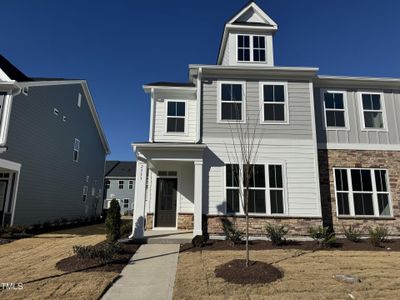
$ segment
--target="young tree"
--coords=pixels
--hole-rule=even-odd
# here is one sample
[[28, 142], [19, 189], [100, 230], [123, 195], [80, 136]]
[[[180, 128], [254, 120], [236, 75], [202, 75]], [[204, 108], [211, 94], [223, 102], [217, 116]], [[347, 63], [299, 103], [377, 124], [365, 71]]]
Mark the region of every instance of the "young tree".
[[[249, 198], [251, 185], [254, 179], [254, 170], [253, 166], [256, 162], [259, 148], [262, 141], [262, 132], [258, 132], [259, 116], [259, 110], [254, 117], [254, 115], [247, 115], [244, 122], [232, 121], [228, 122], [230, 127], [232, 143], [229, 148], [226, 144], [229, 162], [239, 164], [239, 174], [233, 177], [240, 182], [238, 182], [239, 190], [239, 199], [245, 215], [246, 229], [245, 227], [246, 259], [246, 266], [249, 267]], [[236, 114], [238, 116], [241, 108], [234, 104]]]
[[120, 211], [120, 207], [118, 202], [116, 199], [112, 199], [110, 206], [108, 210], [107, 215], [105, 222], [106, 231], [107, 235], [107, 239], [110, 243], [114, 243], [115, 242], [120, 238], [121, 216]]

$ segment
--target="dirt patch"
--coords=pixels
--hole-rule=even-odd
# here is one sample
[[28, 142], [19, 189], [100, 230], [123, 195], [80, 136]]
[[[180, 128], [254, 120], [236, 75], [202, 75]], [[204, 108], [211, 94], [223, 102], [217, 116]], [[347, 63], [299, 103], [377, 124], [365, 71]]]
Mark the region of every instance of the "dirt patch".
[[[335, 244], [329, 247], [319, 247], [315, 241], [287, 241], [285, 244], [278, 246], [273, 245], [270, 241], [257, 240], [251, 241], [249, 246], [250, 250], [278, 250], [276, 249], [288, 250], [292, 249], [309, 251], [320, 250], [333, 251], [331, 250], [352, 251], [400, 251], [400, 240], [390, 240], [381, 245], [383, 247], [375, 247], [367, 240], [362, 240], [359, 242], [355, 243], [345, 239], [338, 239]], [[182, 252], [189, 251], [193, 252], [200, 251], [210, 251], [233, 250], [233, 251], [240, 250], [245, 250], [245, 244], [233, 245], [228, 241], [222, 240], [210, 240], [205, 243], [204, 247], [193, 247], [192, 244], [182, 244], [180, 250]]]
[[222, 278], [226, 281], [231, 283], [240, 284], [253, 284], [268, 283], [273, 282], [283, 277], [283, 273], [278, 269], [270, 264], [264, 262], [256, 261], [251, 261], [249, 266], [247, 268], [245, 259], [235, 259], [219, 266], [215, 269], [215, 273], [216, 277]]
[[[106, 263], [102, 263], [95, 259], [84, 259], [80, 258], [76, 255], [65, 258], [56, 263], [56, 268], [64, 272], [75, 272], [79, 271], [86, 272], [113, 272], [120, 273], [125, 266], [140, 246], [136, 244], [121, 244], [121, 251], [114, 256], [112, 261]], [[95, 246], [100, 246], [107, 242], [103, 241]]]

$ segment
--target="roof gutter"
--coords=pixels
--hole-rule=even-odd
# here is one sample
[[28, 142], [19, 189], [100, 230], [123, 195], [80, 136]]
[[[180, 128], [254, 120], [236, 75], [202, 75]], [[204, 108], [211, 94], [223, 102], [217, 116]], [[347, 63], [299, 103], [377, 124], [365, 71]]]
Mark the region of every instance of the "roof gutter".
[[199, 67], [198, 71], [197, 82], [197, 108], [196, 115], [197, 119], [196, 138], [196, 143], [200, 143], [201, 139], [201, 119], [200, 121], [201, 115], [201, 98], [202, 84], [201, 79], [202, 71], [202, 67]]

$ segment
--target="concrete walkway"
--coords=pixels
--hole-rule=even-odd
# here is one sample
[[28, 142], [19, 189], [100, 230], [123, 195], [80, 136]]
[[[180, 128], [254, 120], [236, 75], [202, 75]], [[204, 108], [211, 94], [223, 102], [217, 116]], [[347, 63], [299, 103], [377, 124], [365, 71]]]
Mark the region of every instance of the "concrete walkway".
[[146, 244], [141, 246], [121, 273], [121, 276], [106, 293], [102, 299], [110, 300], [121, 299], [150, 299], [154, 300], [163, 299], [172, 299], [179, 251], [179, 244]]

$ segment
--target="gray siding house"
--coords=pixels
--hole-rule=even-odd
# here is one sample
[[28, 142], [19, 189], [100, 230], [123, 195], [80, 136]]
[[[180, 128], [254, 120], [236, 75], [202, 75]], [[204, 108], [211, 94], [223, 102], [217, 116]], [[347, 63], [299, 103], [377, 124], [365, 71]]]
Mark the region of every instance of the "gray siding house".
[[137, 161], [133, 236], [141, 238], [144, 229], [190, 229], [195, 234], [223, 234], [221, 218], [230, 220], [240, 229], [244, 230], [245, 218], [239, 194], [243, 187], [243, 160], [235, 154], [242, 128], [248, 132], [256, 132], [256, 139], [261, 138], [258, 154], [252, 166], [252, 183], [249, 202], [250, 232], [254, 235], [264, 235], [267, 222], [288, 225], [290, 235], [307, 235], [309, 227], [319, 225], [331, 226], [339, 234], [345, 226], [352, 225], [367, 233], [368, 226], [387, 225], [392, 235], [400, 235], [399, 189], [400, 185], [400, 79], [356, 77], [322, 76], [315, 67], [283, 67], [274, 65], [273, 37], [279, 26], [256, 4], [250, 1], [225, 24], [216, 65], [189, 65], [189, 83], [155, 82], [144, 85], [144, 91], [150, 95], [150, 126], [148, 142], [132, 144]]
[[105, 173], [104, 180], [104, 209], [108, 209], [110, 205], [111, 199], [116, 199], [119, 203], [121, 210], [121, 215], [131, 214], [133, 213], [134, 197], [135, 186], [136, 168], [136, 162], [132, 161], [106, 161]]
[[27, 77], [0, 55], [0, 101], [2, 105], [1, 118], [0, 169], [0, 222], [1, 226], [21, 224], [35, 224], [53, 221], [57, 219], [67, 219], [90, 218], [99, 216], [102, 209], [103, 181], [105, 158], [110, 151], [90, 94], [86, 80], [38, 79]]

